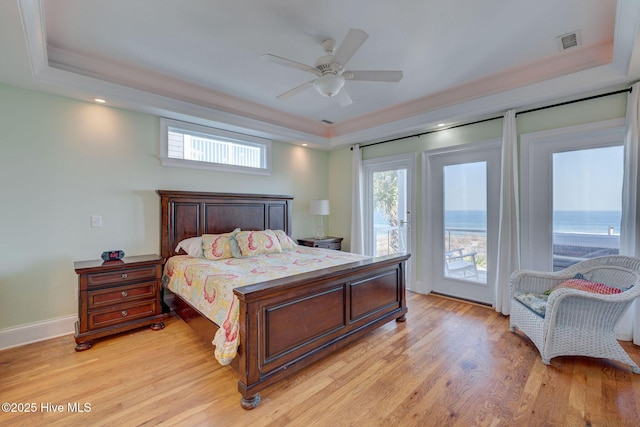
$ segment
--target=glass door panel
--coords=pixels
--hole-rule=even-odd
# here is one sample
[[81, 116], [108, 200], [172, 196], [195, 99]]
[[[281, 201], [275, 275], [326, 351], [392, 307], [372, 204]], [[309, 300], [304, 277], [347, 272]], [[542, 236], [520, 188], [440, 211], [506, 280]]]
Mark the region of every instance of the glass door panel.
[[556, 152], [552, 154], [553, 170], [553, 221], [553, 270], [557, 271], [583, 260], [604, 255], [618, 254], [620, 246], [621, 201], [623, 172], [623, 146], [618, 146], [605, 147], [561, 152]]
[[472, 281], [487, 284], [487, 162], [474, 162], [443, 166], [444, 224], [444, 271], [445, 277]]
[[378, 256], [389, 255], [407, 252], [407, 198], [406, 189], [407, 173], [406, 168], [374, 172], [372, 176], [373, 182], [373, 255]]

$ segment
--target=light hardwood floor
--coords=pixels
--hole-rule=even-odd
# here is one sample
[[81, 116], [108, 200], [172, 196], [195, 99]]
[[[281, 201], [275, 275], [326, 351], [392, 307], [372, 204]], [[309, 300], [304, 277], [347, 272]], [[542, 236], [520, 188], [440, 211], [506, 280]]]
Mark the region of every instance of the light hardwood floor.
[[[392, 322], [286, 380], [265, 390], [259, 407], [251, 411], [242, 410], [233, 369], [217, 365], [211, 348], [201, 341], [183, 321], [171, 317], [162, 331], [144, 329], [97, 341], [92, 349], [76, 354], [72, 335], [0, 352], [0, 402], [36, 403], [36, 413], [0, 413], [0, 425], [128, 425], [306, 426], [620, 426], [640, 424], [640, 375], [633, 375], [628, 368], [604, 360], [570, 357], [554, 358], [550, 367], [543, 365], [535, 348], [522, 334], [509, 333], [507, 318], [487, 308], [439, 297], [408, 293], [409, 312], [406, 323]], [[640, 363], [640, 348], [623, 344], [633, 359]], [[71, 412], [75, 403], [82, 408], [84, 403], [90, 404], [90, 412]], [[63, 405], [62, 412], [53, 412], [55, 405]]]

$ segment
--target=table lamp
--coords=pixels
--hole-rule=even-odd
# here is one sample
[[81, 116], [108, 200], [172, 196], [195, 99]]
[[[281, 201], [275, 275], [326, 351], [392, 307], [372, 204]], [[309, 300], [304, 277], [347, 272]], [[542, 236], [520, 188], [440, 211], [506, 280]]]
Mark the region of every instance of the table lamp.
[[318, 239], [326, 238], [324, 226], [324, 216], [329, 215], [330, 213], [330, 207], [329, 200], [323, 200], [315, 199], [311, 201], [310, 209], [310, 213], [317, 216], [317, 224], [315, 238]]

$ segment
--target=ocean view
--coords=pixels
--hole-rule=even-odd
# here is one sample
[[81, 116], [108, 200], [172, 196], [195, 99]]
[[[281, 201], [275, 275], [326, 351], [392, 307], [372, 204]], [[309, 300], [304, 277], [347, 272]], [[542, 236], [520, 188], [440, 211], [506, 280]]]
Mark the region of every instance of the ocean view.
[[555, 232], [568, 233], [608, 234], [609, 227], [613, 227], [613, 234], [620, 235], [621, 211], [555, 211], [553, 222]]
[[[621, 211], [555, 211], [553, 218], [553, 267], [554, 271], [565, 268], [580, 260], [602, 255], [617, 254], [619, 249]], [[486, 267], [486, 211], [465, 211], [451, 210], [445, 212], [445, 250], [463, 249], [464, 253], [472, 253], [476, 254], [475, 260], [479, 271], [483, 271]]]
[[[609, 234], [609, 226], [613, 226], [613, 234], [618, 235], [620, 231], [621, 211], [555, 211], [553, 217], [554, 232], [561, 233]], [[486, 211], [475, 210], [469, 211], [453, 210], [445, 211], [445, 229], [458, 229], [484, 231], [486, 228]]]

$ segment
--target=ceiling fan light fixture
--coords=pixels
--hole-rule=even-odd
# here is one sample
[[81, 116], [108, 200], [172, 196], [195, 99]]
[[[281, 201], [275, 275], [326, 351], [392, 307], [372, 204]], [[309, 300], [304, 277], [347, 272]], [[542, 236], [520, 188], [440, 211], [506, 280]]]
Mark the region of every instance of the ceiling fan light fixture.
[[325, 74], [314, 81], [313, 86], [319, 93], [326, 97], [331, 97], [336, 95], [341, 89], [345, 83], [345, 78], [340, 75], [330, 74]]
[[310, 87], [314, 87], [321, 95], [331, 98], [339, 95], [338, 104], [344, 106], [350, 105], [352, 101], [346, 90], [342, 90], [346, 80], [382, 82], [399, 82], [403, 76], [403, 71], [377, 70], [359, 70], [353, 71], [345, 70], [345, 66], [368, 37], [367, 33], [362, 30], [351, 28], [336, 51], [336, 40], [328, 39], [323, 41], [322, 46], [327, 54], [321, 57], [311, 66], [271, 54], [264, 54], [262, 58], [279, 64], [314, 74], [315, 78], [277, 96], [276, 99], [287, 99], [305, 90]]

